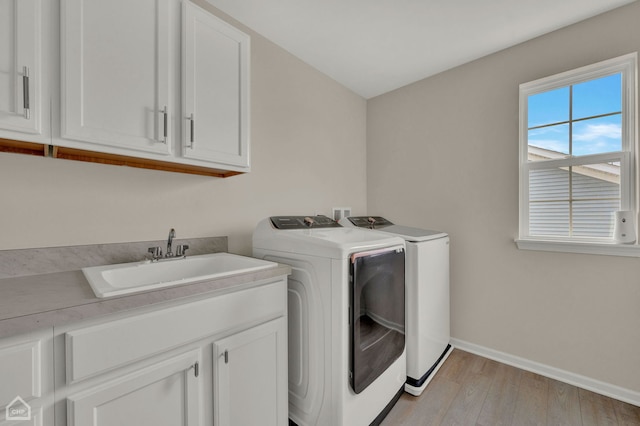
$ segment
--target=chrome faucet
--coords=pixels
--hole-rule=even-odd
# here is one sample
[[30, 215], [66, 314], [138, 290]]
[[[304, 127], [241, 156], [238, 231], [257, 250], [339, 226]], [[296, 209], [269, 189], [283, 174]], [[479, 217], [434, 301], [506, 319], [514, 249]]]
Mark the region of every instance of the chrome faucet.
[[175, 255], [172, 251], [173, 240], [176, 236], [175, 229], [172, 228], [169, 233], [167, 243], [166, 252], [163, 257], [162, 251], [160, 247], [150, 247], [148, 251], [151, 255], [151, 261], [155, 262], [185, 258], [187, 257], [186, 252], [189, 248], [189, 245], [185, 244], [181, 244], [177, 245]]
[[168, 237], [167, 246], [166, 250], [165, 257], [173, 257], [172, 248], [172, 242], [175, 237], [175, 230], [172, 228], [169, 233]]

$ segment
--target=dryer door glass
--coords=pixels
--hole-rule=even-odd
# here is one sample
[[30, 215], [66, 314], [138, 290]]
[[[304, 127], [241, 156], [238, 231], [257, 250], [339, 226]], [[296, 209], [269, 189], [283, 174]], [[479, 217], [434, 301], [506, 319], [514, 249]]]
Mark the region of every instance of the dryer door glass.
[[354, 392], [360, 393], [391, 365], [403, 353], [405, 342], [405, 259], [404, 248], [357, 253], [351, 256], [351, 286], [350, 305], [351, 319], [350, 342], [350, 381]]

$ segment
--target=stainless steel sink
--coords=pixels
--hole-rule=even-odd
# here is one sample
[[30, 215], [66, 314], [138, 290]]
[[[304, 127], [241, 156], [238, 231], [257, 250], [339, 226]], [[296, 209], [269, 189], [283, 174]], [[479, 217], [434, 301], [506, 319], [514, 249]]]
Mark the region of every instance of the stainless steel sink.
[[261, 270], [275, 267], [277, 263], [228, 253], [215, 253], [211, 254], [194, 256], [162, 262], [152, 262], [148, 261], [83, 268], [82, 270], [97, 297], [102, 298], [173, 286]]

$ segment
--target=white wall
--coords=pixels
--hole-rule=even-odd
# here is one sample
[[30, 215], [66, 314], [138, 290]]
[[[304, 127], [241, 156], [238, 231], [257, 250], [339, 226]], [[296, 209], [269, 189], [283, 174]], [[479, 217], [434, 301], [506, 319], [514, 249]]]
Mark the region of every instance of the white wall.
[[640, 392], [640, 259], [589, 255], [561, 254], [518, 250], [513, 242], [518, 230], [518, 88], [519, 84], [640, 49], [640, 1], [630, 5], [459, 67], [368, 101], [367, 129], [368, 211], [404, 224], [444, 230], [451, 234], [452, 335], [456, 338]]
[[[229, 235], [229, 251], [243, 254], [251, 254], [251, 234], [257, 222], [269, 215], [331, 213], [331, 207], [347, 205], [363, 211], [366, 201], [366, 101], [256, 34], [244, 28], [252, 34], [251, 77], [251, 100], [252, 170], [249, 174], [222, 179], [11, 154], [0, 154], [0, 249], [8, 249], [164, 239], [172, 226], [177, 230], [177, 238]], [[229, 20], [226, 16], [216, 11], [217, 15]]]

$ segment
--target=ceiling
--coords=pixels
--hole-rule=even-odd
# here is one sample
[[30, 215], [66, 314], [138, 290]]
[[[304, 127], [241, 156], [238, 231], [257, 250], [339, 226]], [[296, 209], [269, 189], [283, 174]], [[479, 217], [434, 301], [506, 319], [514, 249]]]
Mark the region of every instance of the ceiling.
[[632, 2], [636, 0], [206, 0], [211, 4], [322, 72], [367, 99], [560, 28]]

